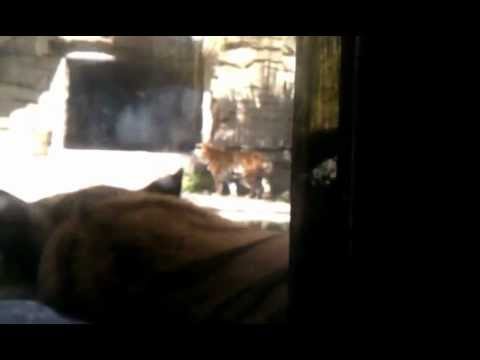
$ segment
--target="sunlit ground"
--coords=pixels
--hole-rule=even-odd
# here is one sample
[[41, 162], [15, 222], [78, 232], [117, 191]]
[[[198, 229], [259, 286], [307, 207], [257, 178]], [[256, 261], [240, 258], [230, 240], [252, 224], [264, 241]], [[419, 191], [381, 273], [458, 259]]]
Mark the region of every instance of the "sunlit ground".
[[64, 150], [45, 157], [36, 157], [2, 153], [0, 161], [1, 170], [0, 181], [0, 188], [28, 202], [35, 201], [44, 197], [63, 192], [75, 191], [87, 187], [101, 184], [121, 187], [133, 190], [139, 189], [159, 177], [175, 171], [189, 160], [187, 155], [121, 151], [86, 150]]
[[[157, 153], [137, 151], [79, 150], [64, 150], [45, 156], [22, 155], [6, 149], [2, 149], [0, 160], [0, 188], [28, 202], [32, 202], [42, 198], [64, 192], [69, 192], [96, 185], [107, 185], [120, 187], [132, 190], [140, 189], [161, 176], [173, 173], [181, 167], [185, 167], [189, 161], [189, 155], [173, 153]], [[290, 218], [290, 205], [286, 203], [240, 197], [184, 193], [183, 197], [203, 207], [211, 208], [224, 217], [236, 221], [288, 225]]]
[[209, 195], [185, 193], [183, 197], [201, 206], [217, 210], [220, 215], [227, 218], [235, 221], [248, 222], [261, 222], [288, 223], [290, 219], [290, 205], [284, 202], [276, 202], [257, 199], [252, 199], [245, 197], [223, 196], [215, 194]]

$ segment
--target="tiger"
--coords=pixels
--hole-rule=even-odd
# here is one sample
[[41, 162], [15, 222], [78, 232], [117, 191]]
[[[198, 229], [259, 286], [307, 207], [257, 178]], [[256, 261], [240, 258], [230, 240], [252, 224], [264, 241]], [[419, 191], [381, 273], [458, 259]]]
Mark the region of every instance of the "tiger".
[[[54, 232], [57, 227], [79, 209], [87, 207], [94, 203], [123, 194], [132, 192], [128, 190], [110, 186], [100, 185], [69, 193], [59, 194], [42, 199], [30, 204], [0, 189], [0, 286], [3, 285], [3, 292], [0, 288], [0, 296], [6, 292], [10, 294], [31, 298], [33, 291], [30, 285], [36, 280], [37, 272], [36, 264], [38, 264], [41, 250], [49, 235]], [[178, 197], [181, 192], [181, 182], [183, 178], [183, 169], [181, 168], [175, 173], [155, 180], [140, 191], [151, 193], [158, 193]], [[6, 286], [10, 283], [16, 284], [15, 286], [5, 291]]]
[[0, 207], [0, 252], [3, 256], [4, 269], [19, 282], [28, 285], [32, 290], [32, 299], [51, 308], [63, 316], [87, 323], [107, 323], [159, 321], [163, 324], [196, 323], [285, 323], [288, 303], [288, 281], [289, 233], [263, 230], [225, 219], [210, 210], [198, 206], [182, 198], [167, 185], [166, 193], [164, 184], [158, 182], [139, 191], [133, 191], [109, 187], [94, 187], [28, 204], [6, 193], [1, 194], [4, 203]]
[[272, 174], [273, 170], [273, 162], [257, 151], [247, 151], [227, 150], [218, 148], [208, 143], [202, 143], [199, 148], [194, 153], [201, 161], [207, 165], [207, 169], [211, 174], [214, 181], [215, 192], [218, 194], [223, 194], [224, 185], [238, 179], [240, 180], [242, 185], [246, 186], [249, 190], [249, 196], [255, 198], [261, 198], [265, 195], [269, 196], [271, 191], [269, 184], [266, 177]]

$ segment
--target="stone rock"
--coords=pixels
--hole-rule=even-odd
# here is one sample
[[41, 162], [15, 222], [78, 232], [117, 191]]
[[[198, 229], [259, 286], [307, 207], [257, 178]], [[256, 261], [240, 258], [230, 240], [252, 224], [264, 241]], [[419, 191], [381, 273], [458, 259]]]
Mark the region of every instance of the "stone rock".
[[12, 85], [3, 83], [0, 83], [0, 96], [3, 98], [8, 98], [28, 102], [37, 102], [40, 95], [40, 92], [33, 89], [16, 85]]

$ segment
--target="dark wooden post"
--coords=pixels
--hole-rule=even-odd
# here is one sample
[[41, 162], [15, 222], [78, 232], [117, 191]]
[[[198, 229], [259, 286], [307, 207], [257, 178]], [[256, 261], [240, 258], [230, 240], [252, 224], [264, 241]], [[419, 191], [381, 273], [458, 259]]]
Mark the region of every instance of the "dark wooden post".
[[292, 193], [290, 310], [292, 322], [312, 319], [312, 311], [320, 310], [319, 314], [323, 320], [333, 320], [344, 315], [347, 305], [344, 292], [347, 279], [348, 261], [351, 250], [349, 213], [351, 189], [351, 124], [353, 112], [351, 91], [352, 49], [354, 41], [337, 37], [323, 37], [303, 36], [297, 38], [297, 55], [292, 152]]

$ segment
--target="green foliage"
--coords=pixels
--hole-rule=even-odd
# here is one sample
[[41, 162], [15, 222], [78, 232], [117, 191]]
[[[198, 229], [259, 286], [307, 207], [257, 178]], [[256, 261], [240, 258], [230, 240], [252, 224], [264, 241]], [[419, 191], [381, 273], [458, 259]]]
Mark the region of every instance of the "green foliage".
[[194, 193], [206, 191], [206, 190], [210, 191], [214, 188], [214, 184], [211, 175], [207, 172], [195, 172], [189, 173], [184, 175], [182, 183], [182, 191], [187, 192]]

